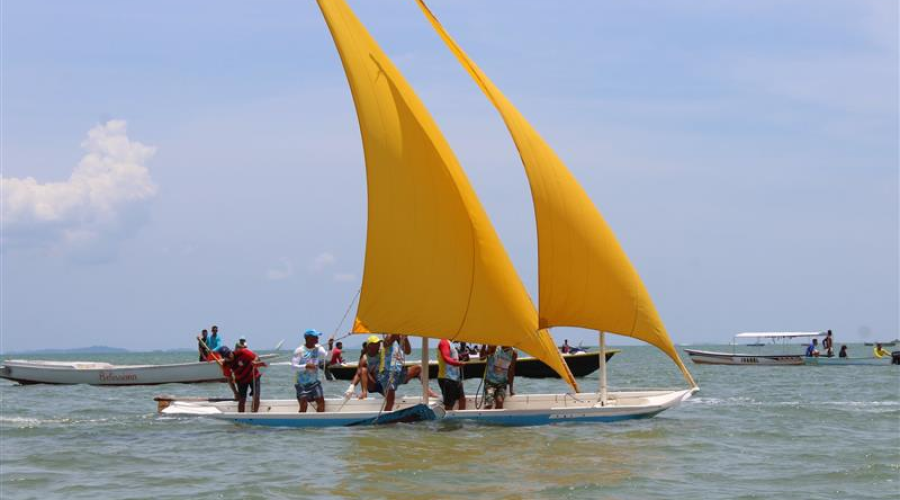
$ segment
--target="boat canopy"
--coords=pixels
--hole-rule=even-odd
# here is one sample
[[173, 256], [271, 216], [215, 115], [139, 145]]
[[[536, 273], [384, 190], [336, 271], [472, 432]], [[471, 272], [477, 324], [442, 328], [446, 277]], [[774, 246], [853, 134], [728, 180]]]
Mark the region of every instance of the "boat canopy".
[[735, 335], [735, 338], [803, 338], [823, 336], [826, 335], [826, 332], [746, 332]]

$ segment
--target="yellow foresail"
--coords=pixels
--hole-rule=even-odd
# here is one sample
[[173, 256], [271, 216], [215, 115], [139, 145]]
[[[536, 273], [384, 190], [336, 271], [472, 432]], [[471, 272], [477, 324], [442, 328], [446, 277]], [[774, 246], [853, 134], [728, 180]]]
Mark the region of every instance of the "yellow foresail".
[[517, 147], [531, 186], [538, 235], [540, 327], [573, 326], [600, 330], [640, 339], [657, 347], [671, 357], [691, 385], [696, 385], [680, 358], [638, 274], [618, 242], [612, 231], [579, 183], [551, 148], [502, 93], [453, 40], [422, 0], [416, 0], [429, 21], [456, 57], [500, 113]]
[[513, 346], [543, 360], [575, 388], [575, 382], [548, 332], [539, 330], [537, 312], [467, 178], [438, 127], [414, 91], [343, 0], [317, 0], [340, 55], [356, 107], [365, 154], [368, 188], [368, 229], [364, 273], [354, 333], [385, 332]]

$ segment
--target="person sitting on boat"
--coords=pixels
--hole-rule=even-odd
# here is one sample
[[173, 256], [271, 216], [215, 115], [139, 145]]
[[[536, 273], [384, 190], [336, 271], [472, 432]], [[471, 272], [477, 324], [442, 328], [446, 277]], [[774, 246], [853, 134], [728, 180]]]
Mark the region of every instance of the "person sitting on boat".
[[[387, 385], [396, 386], [409, 383], [410, 379], [421, 379], [421, 367], [417, 365], [405, 367], [405, 354], [411, 352], [408, 339], [402, 335], [388, 335], [384, 341], [376, 335], [371, 335], [363, 344], [363, 350], [358, 363], [357, 371], [344, 395], [348, 398], [352, 396], [358, 383], [361, 387], [360, 399], [365, 399], [370, 391], [381, 394], [387, 399], [391, 393], [391, 404], [384, 409], [388, 410], [393, 406], [393, 391], [384, 392]], [[435, 393], [429, 389], [431, 397], [438, 397]], [[389, 343], [389, 347], [382, 348], [382, 343]], [[393, 370], [386, 369], [393, 366]]]
[[238, 340], [238, 344], [243, 348], [247, 348], [247, 341], [246, 336], [242, 336], [244, 335], [240, 336]]
[[515, 363], [517, 359], [517, 352], [511, 347], [503, 346], [499, 349], [493, 345], [488, 347], [486, 351], [487, 355], [484, 384], [484, 403], [486, 409], [502, 409], [506, 396], [506, 388], [509, 387], [509, 396], [514, 395], [513, 385], [515, 374]]
[[260, 379], [262, 374], [259, 370], [259, 366], [268, 366], [255, 353], [248, 348], [242, 347], [238, 342], [231, 356], [233, 360], [231, 366], [237, 386], [238, 398], [238, 412], [244, 412], [248, 389], [252, 392], [252, 412], [257, 412], [260, 404]]
[[296, 394], [299, 405], [299, 412], [306, 413], [309, 402], [316, 402], [316, 412], [325, 412], [325, 400], [322, 385], [319, 379], [319, 367], [325, 369], [327, 354], [324, 348], [317, 343], [321, 335], [319, 331], [311, 329], [304, 332], [304, 344], [295, 350], [291, 363], [292, 368], [297, 372], [295, 384]]
[[826, 357], [834, 357], [833, 348], [833, 344], [832, 331], [828, 329], [826, 337], [822, 340], [822, 346], [825, 352]]
[[210, 350], [214, 351], [223, 345], [222, 339], [218, 335], [218, 328], [215, 324], [211, 328], [211, 335], [208, 340], [207, 345]]
[[[451, 410], [458, 401], [460, 410], [465, 410], [466, 403], [463, 384], [463, 374], [464, 364], [460, 358], [459, 352], [452, 345], [448, 339], [441, 339], [438, 345], [439, 354], [438, 357], [438, 381], [443, 397], [444, 409]], [[461, 346], [466, 346], [462, 342]]]
[[198, 343], [198, 347], [199, 361], [202, 362], [207, 361], [210, 353], [210, 350], [208, 346], [208, 332], [206, 329], [202, 329], [201, 334], [197, 337]]
[[343, 346], [342, 342], [337, 342], [334, 347], [331, 351], [330, 358], [328, 362], [328, 366], [340, 365], [344, 363], [342, 356], [342, 352]]
[[839, 352], [839, 357], [842, 358], [847, 358], [848, 356], [847, 347], [846, 345], [842, 345]]
[[568, 343], [568, 339], [565, 339], [563, 344], [560, 349], [563, 354], [567, 354], [570, 353], [571, 349]]
[[805, 355], [807, 357], [819, 357], [818, 343], [818, 339], [813, 338], [810, 343], [807, 347]]
[[873, 350], [874, 357], [877, 358], [890, 357], [891, 353], [883, 348], [881, 343], [877, 343]]

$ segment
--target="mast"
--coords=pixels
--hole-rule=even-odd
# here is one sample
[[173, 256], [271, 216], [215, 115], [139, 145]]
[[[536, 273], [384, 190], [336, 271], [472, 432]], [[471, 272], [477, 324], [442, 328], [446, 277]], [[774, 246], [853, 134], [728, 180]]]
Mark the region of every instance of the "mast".
[[428, 337], [422, 337], [421, 371], [422, 370], [420, 377], [422, 382], [422, 400], [423, 404], [428, 405], [429, 403], [429, 344]]
[[599, 335], [599, 401], [601, 406], [605, 406], [607, 401], [607, 384], [606, 361], [605, 332], [601, 330], [602, 331], [598, 331]]

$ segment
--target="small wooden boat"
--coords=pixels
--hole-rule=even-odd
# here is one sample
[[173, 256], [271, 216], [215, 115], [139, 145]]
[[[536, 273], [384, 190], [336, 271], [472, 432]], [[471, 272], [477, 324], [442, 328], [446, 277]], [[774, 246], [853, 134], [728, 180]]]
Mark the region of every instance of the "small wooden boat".
[[[227, 382], [220, 367], [215, 361], [157, 365], [116, 365], [102, 362], [76, 361], [6, 360], [0, 368], [0, 377], [25, 385], [30, 384], [83, 384], [109, 386], [152, 385], [175, 383], [192, 383]], [[259, 356], [264, 359], [270, 359], [278, 356], [276, 353]]]
[[810, 366], [846, 366], [851, 365], [874, 366], [888, 366], [892, 364], [892, 357], [888, 356], [880, 358], [871, 357], [867, 358], [861, 357], [849, 357], [845, 358], [835, 357], [823, 357], [803, 357], [803, 364]]
[[[583, 353], [562, 355], [574, 377], [584, 377], [598, 370], [599, 366], [599, 357], [597, 352]], [[515, 371], [516, 377], [541, 378], [561, 378], [554, 370], [541, 361], [533, 357], [521, 357], [517, 360]], [[341, 365], [332, 365], [328, 370], [337, 380], [351, 380], [357, 369], [357, 363], [346, 363]], [[467, 362], [464, 371], [465, 378], [483, 378], [486, 361], [477, 358]], [[429, 365], [429, 378], [436, 379], [438, 372], [438, 361], [431, 361]], [[606, 351], [606, 361], [621, 350], [611, 349]], [[406, 366], [418, 365], [419, 361], [409, 361]]]
[[812, 338], [824, 336], [826, 332], [746, 332], [735, 335], [732, 347], [736, 346], [739, 339], [745, 339], [749, 338], [760, 340], [750, 345], [764, 346], [761, 340], [766, 339], [777, 345], [781, 345], [783, 353], [777, 354], [765, 353], [761, 352], [755, 353], [720, 352], [691, 349], [683, 349], [695, 364], [735, 365], [752, 366], [778, 366], [803, 365], [803, 355], [786, 352], [789, 341], [798, 338]]
[[[697, 389], [675, 391], [610, 392], [601, 404], [598, 393], [552, 394], [532, 394], [511, 396], [506, 399], [503, 409], [480, 409], [474, 396], [467, 396], [467, 410], [445, 411], [438, 402], [423, 403], [422, 398], [415, 396], [397, 397], [394, 411], [381, 411], [384, 400], [373, 398], [363, 400], [326, 399], [326, 411], [320, 413], [310, 410], [306, 413], [299, 413], [297, 400], [263, 400], [257, 413], [237, 413], [237, 402], [229, 400], [201, 400], [197, 398], [183, 400], [166, 396], [156, 398], [161, 414], [169, 416], [204, 416], [237, 423], [275, 427], [321, 427], [371, 425], [401, 421], [442, 420], [465, 420], [494, 425], [520, 426], [570, 422], [605, 422], [649, 418], [688, 399]], [[422, 406], [426, 406], [431, 412], [422, 412]]]
[[803, 360], [801, 355], [762, 355], [743, 353], [728, 353], [688, 349], [683, 349], [695, 364], [738, 365], [764, 366], [781, 365], [803, 365]]

